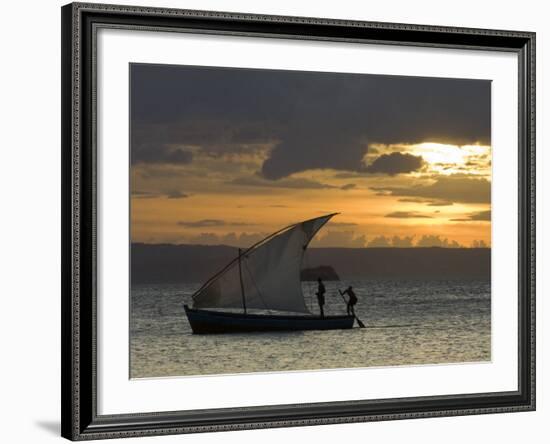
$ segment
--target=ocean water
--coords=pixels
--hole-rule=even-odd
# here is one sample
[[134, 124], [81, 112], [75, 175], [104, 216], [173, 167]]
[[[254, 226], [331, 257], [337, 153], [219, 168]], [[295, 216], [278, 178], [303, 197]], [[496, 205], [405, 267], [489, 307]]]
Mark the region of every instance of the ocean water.
[[[491, 305], [490, 282], [483, 280], [350, 280], [359, 299], [355, 313], [368, 327], [347, 330], [201, 335], [193, 335], [182, 305], [191, 303], [191, 295], [201, 284], [155, 285], [133, 285], [131, 293], [130, 342], [130, 373], [132, 378], [302, 370], [491, 361]], [[346, 308], [336, 289], [345, 287], [341, 282], [324, 282], [327, 289], [325, 315], [345, 314]], [[303, 283], [304, 296], [313, 313], [318, 313], [315, 293], [316, 283]]]

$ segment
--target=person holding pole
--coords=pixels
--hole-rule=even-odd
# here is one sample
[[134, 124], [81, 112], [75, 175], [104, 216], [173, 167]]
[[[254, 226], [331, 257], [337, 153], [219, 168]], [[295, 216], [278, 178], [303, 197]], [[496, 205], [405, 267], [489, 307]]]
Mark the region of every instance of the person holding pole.
[[347, 311], [348, 315], [352, 315], [355, 316], [354, 306], [355, 306], [358, 301], [358, 300], [355, 294], [351, 285], [343, 292], [340, 292], [342, 296], [347, 294], [349, 298], [347, 302]]

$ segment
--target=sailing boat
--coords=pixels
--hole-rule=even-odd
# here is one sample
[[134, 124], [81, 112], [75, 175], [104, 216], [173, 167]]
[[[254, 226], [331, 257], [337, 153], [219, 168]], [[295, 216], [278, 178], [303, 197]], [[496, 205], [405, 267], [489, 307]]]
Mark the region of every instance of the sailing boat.
[[[203, 284], [193, 296], [193, 307], [183, 306], [194, 334], [272, 331], [349, 329], [353, 327], [354, 315], [325, 316], [323, 317], [312, 314], [306, 304], [302, 290], [300, 274], [303, 257], [310, 242], [319, 230], [337, 213], [333, 213], [288, 226], [272, 234], [245, 250], [239, 249], [238, 256]], [[270, 314], [250, 313], [251, 309], [266, 311]], [[239, 311], [221, 311], [219, 310], [236, 309]]]

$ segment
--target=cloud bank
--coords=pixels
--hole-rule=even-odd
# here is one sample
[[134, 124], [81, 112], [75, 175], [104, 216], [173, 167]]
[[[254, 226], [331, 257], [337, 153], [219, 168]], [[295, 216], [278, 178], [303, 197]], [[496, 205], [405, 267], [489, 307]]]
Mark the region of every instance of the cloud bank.
[[429, 185], [424, 185], [413, 187], [371, 187], [371, 189], [381, 194], [402, 197], [418, 197], [430, 199], [436, 199], [448, 202], [471, 203], [490, 203], [491, 195], [491, 184], [486, 178], [479, 178], [465, 177], [461, 175], [441, 176], [435, 182]]
[[403, 173], [408, 173], [416, 171], [420, 169], [424, 162], [421, 156], [415, 156], [407, 153], [393, 152], [389, 154], [384, 154], [378, 157], [367, 167], [366, 171], [372, 173], [377, 173], [386, 174], [391, 176]]
[[415, 212], [403, 211], [396, 211], [385, 215], [384, 217], [389, 218], [398, 218], [402, 219], [409, 218], [432, 218], [432, 216]]
[[488, 211], [483, 211], [469, 214], [468, 216], [464, 218], [460, 218], [450, 219], [452, 221], [462, 222], [481, 221], [491, 221], [491, 210], [486, 210]]
[[[483, 80], [367, 75], [361, 74], [242, 69], [163, 65], [131, 64], [131, 126], [132, 161], [136, 163], [190, 163], [193, 157], [190, 151], [180, 147], [193, 146], [212, 154], [257, 150], [259, 145], [270, 145], [270, 151], [261, 168], [261, 175], [270, 180], [277, 180], [305, 170], [327, 168], [349, 171], [365, 171], [364, 159], [369, 143], [416, 143], [426, 141], [459, 144], [476, 143], [490, 143], [490, 82]], [[395, 162], [382, 157], [371, 166], [376, 171], [396, 174], [415, 165], [388, 166]], [[400, 158], [406, 163], [414, 160]]]
[[215, 219], [203, 219], [205, 220], [191, 221], [178, 221], [177, 224], [184, 227], [191, 228], [217, 227], [230, 226], [247, 226], [252, 225], [246, 222], [234, 221], [227, 221]]

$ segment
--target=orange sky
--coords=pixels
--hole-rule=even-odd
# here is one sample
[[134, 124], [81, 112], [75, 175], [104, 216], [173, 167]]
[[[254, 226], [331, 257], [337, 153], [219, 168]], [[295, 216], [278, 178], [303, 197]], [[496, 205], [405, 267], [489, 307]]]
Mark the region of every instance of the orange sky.
[[348, 247], [389, 246], [489, 246], [491, 242], [491, 81], [485, 80], [258, 69], [146, 64], [130, 64], [131, 216], [132, 241], [149, 243], [222, 244], [246, 247], [285, 226], [325, 214], [340, 212], [317, 235], [310, 246]]
[[[276, 180], [267, 179], [258, 174], [276, 142], [256, 146], [239, 153], [220, 154], [204, 153], [197, 147], [186, 145], [185, 149], [193, 154], [193, 162], [165, 164], [139, 163], [132, 165], [131, 225], [133, 242], [162, 243], [225, 244], [246, 247], [260, 238], [289, 224], [328, 213], [339, 212], [319, 233], [311, 246], [363, 247], [368, 246], [469, 246], [491, 244], [490, 202], [491, 160], [490, 147], [485, 145], [452, 145], [432, 143], [408, 144], [371, 144], [363, 160], [365, 171], [358, 172], [329, 169], [312, 169], [298, 172]], [[421, 164], [410, 173], [377, 172], [384, 167], [377, 159], [389, 159], [408, 155], [420, 158]]]

